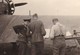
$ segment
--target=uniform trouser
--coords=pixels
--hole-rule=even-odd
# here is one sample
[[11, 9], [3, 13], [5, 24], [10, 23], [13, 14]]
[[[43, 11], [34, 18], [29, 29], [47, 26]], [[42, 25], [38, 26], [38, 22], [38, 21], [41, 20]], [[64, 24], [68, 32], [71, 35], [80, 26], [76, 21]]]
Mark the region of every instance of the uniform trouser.
[[66, 47], [65, 38], [61, 37], [56, 37], [53, 41], [53, 55], [65, 55], [65, 51]]
[[34, 42], [36, 43], [32, 43], [32, 52], [31, 50], [32, 54], [33, 55], [43, 55], [44, 50], [43, 52], [44, 48], [44, 42]]
[[26, 42], [19, 41], [17, 42], [18, 48], [18, 55], [27, 55], [27, 50], [28, 52], [27, 48], [28, 49]]

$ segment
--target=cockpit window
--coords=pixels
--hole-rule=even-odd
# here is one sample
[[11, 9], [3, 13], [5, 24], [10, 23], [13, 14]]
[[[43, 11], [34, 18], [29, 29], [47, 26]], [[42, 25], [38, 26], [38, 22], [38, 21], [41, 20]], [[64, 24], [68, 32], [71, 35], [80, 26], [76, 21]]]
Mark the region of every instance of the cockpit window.
[[6, 4], [8, 0], [0, 0], [0, 3], [5, 3]]
[[3, 0], [4, 3], [7, 3], [7, 0]]
[[1, 3], [3, 1], [1, 0], [0, 0]]

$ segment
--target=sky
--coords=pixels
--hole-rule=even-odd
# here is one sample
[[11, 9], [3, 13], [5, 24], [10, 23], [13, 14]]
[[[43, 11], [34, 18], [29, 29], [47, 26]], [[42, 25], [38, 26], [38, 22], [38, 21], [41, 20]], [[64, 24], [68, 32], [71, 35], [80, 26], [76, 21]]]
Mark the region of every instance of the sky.
[[14, 3], [25, 2], [29, 3], [28, 4], [21, 7], [16, 7], [16, 11], [14, 15], [28, 15], [29, 14], [29, 10], [31, 10], [31, 14], [38, 13], [40, 15], [72, 15], [70, 16], [76, 15], [74, 16], [78, 15], [79, 17], [80, 13], [80, 0], [13, 0]]

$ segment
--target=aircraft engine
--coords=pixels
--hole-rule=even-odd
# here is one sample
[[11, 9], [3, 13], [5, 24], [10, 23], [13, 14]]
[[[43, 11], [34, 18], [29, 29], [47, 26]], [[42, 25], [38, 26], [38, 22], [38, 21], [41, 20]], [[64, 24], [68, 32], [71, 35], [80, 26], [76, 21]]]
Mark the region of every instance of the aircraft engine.
[[8, 7], [8, 14], [10, 15], [14, 14], [15, 10], [15, 6], [12, 0], [6, 0]]
[[18, 3], [14, 4], [12, 0], [4, 0], [0, 1], [0, 9], [1, 7], [0, 11], [0, 15], [13, 15], [15, 11], [15, 7], [22, 6], [22, 5], [26, 5], [27, 3], [26, 2], [22, 3]]

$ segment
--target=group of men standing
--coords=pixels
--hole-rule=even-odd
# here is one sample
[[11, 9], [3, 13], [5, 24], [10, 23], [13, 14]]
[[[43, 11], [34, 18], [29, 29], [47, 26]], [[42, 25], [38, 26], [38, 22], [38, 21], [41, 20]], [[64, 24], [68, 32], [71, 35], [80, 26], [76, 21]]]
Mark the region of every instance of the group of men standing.
[[13, 27], [16, 32], [18, 35], [17, 46], [18, 44], [18, 55], [26, 55], [26, 52], [28, 54], [27, 55], [30, 55], [28, 53], [30, 53], [28, 50], [30, 50], [27, 48], [31, 46], [31, 54], [32, 55], [43, 55], [44, 41], [43, 36], [47, 35], [46, 34], [46, 32], [43, 24], [39, 19], [38, 21], [38, 16], [39, 15], [35, 14], [32, 16], [34, 18], [30, 19], [24, 19], [24, 25], [18, 25]]
[[[47, 35], [46, 34], [46, 33], [43, 22], [39, 20], [38, 21], [38, 16], [39, 15], [35, 14], [32, 16], [34, 18], [30, 19], [24, 19], [24, 25], [18, 25], [13, 27], [15, 31], [18, 35], [17, 46], [18, 44], [18, 55], [29, 55], [30, 52], [31, 54], [32, 55], [43, 55], [44, 53], [44, 40], [43, 36]], [[65, 55], [65, 46], [66, 48], [65, 39], [65, 31], [66, 33], [65, 28], [62, 24], [59, 23], [57, 18], [55, 18], [52, 20], [53, 24], [53, 25], [50, 32], [50, 39], [53, 40], [53, 55]], [[31, 47], [31, 50], [29, 51], [28, 47]]]

